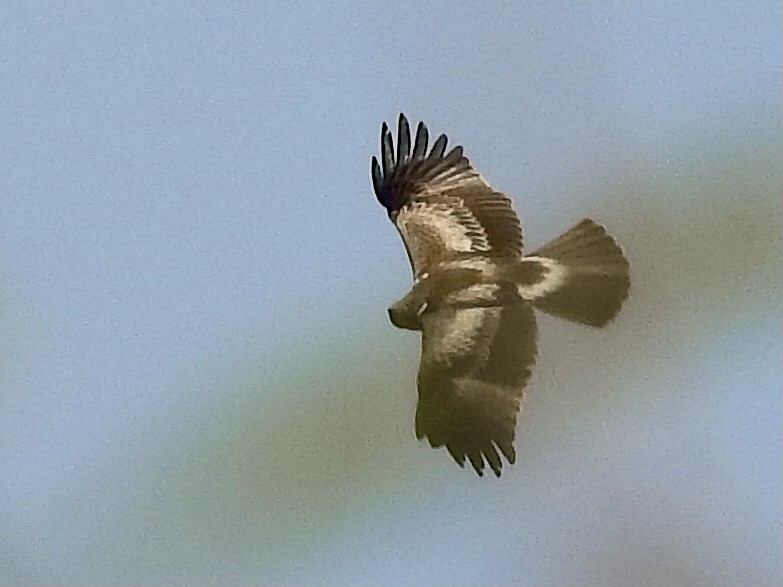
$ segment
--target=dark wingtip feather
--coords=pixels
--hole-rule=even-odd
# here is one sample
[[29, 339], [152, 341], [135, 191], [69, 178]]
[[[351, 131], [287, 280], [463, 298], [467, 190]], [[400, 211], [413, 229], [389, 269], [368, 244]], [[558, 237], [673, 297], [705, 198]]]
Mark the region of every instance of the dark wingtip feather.
[[488, 446], [484, 448], [483, 454], [487, 462], [494, 473], [496, 477], [500, 477], [502, 466], [502, 462], [494, 445], [490, 442]]
[[468, 459], [476, 472], [482, 478], [484, 474], [484, 461], [480, 453], [468, 453], [467, 455]]
[[447, 445], [447, 449], [449, 453], [456, 462], [463, 469], [465, 465], [465, 454], [457, 451], [452, 447]]
[[387, 122], [382, 123], [380, 142], [381, 150], [379, 158], [372, 157], [371, 172], [373, 187], [377, 198], [389, 213], [400, 209], [410, 199], [410, 190], [414, 188], [416, 182], [426, 182], [445, 165], [458, 164], [463, 157], [462, 148], [458, 146], [453, 149], [444, 158], [447, 142], [446, 134], [441, 134], [436, 140], [429, 154], [427, 154], [429, 135], [426, 125], [420, 122], [417, 126], [412, 153], [410, 128], [407, 118], [401, 113], [398, 120], [397, 148], [395, 154], [394, 143]]
[[382, 126], [381, 139], [381, 151], [383, 174], [385, 175], [391, 172], [394, 168], [393, 142], [385, 121]]
[[380, 189], [382, 184], [383, 178], [378, 160], [374, 155], [371, 161], [371, 175], [373, 184], [373, 188], [377, 195]]
[[447, 137], [445, 134], [441, 134], [436, 140], [432, 148], [429, 158], [439, 158], [443, 157], [447, 143]]
[[408, 122], [405, 116], [401, 113], [399, 117], [398, 128], [397, 159], [398, 165], [403, 163], [409, 158], [410, 152], [410, 130]]
[[428, 130], [426, 126], [423, 122], [419, 122], [416, 133], [412, 158], [415, 159], [420, 159], [425, 156], [428, 144]]
[[457, 163], [463, 156], [463, 150], [462, 146], [456, 146], [443, 158], [447, 161]]

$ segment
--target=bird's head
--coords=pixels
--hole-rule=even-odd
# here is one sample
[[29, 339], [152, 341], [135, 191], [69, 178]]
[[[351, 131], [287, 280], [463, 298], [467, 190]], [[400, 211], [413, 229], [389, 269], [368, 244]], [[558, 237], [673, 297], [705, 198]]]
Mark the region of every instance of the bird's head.
[[422, 288], [415, 287], [405, 296], [390, 306], [388, 309], [389, 318], [393, 325], [399, 328], [418, 331], [422, 330], [421, 316], [427, 309], [427, 301], [425, 293]]

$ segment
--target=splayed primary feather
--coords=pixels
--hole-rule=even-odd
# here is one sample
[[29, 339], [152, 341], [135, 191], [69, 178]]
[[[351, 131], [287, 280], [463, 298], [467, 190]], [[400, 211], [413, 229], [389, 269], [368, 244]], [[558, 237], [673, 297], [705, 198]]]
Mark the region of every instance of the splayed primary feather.
[[578, 323], [604, 327], [617, 313], [628, 292], [628, 263], [621, 249], [602, 227], [587, 219], [527, 257], [522, 257], [522, 230], [509, 198], [494, 189], [474, 170], [459, 145], [447, 152], [447, 136], [438, 136], [428, 154], [428, 127], [419, 122], [412, 148], [409, 121], [401, 114], [398, 122], [396, 152], [387, 124], [381, 125], [381, 158], [372, 157], [371, 176], [375, 194], [402, 237], [413, 271], [413, 289], [389, 308], [389, 318], [398, 327], [422, 332], [421, 362], [417, 379], [419, 395], [415, 421], [416, 437], [426, 438], [433, 447], [444, 446], [461, 467], [468, 461], [480, 476], [486, 465], [499, 477], [502, 466], [501, 454], [511, 463], [515, 462], [514, 438], [517, 419], [536, 354], [536, 324], [533, 307]]

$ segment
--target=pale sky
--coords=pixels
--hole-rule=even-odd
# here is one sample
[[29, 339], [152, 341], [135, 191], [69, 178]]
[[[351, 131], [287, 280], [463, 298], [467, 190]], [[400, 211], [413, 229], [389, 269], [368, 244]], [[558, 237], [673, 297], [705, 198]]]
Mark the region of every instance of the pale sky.
[[[0, 293], [0, 563], [1, 585], [520, 585], [779, 585], [781, 580], [781, 184], [781, 10], [779, 2], [606, 2], [377, 4], [303, 2], [284, 8], [261, 8], [266, 3], [106, 2], [26, 2], [0, 6]], [[410, 272], [400, 239], [372, 194], [368, 171], [382, 121], [394, 122], [400, 111], [462, 146], [483, 177], [514, 200], [531, 250], [586, 216], [602, 222], [627, 250], [632, 270], [632, 296], [617, 321], [602, 332], [542, 318], [539, 359], [517, 431], [517, 463], [499, 479], [479, 479], [412, 435], [419, 338], [389, 325], [385, 307], [410, 287]]]

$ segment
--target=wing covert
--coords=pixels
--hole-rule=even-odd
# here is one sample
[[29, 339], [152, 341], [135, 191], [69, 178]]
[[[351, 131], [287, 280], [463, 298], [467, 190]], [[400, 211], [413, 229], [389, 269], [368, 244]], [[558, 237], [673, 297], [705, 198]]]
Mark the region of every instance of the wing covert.
[[470, 255], [519, 257], [522, 253], [522, 233], [519, 220], [508, 197], [492, 189], [472, 167], [459, 145], [446, 153], [447, 137], [442, 134], [435, 141], [428, 155], [427, 150], [429, 135], [424, 123], [418, 124], [412, 150], [409, 123], [403, 114], [399, 117], [396, 158], [391, 134], [386, 124], [382, 124], [380, 164], [376, 157], [372, 157], [371, 172], [375, 194], [396, 226], [406, 247], [416, 278], [440, 262]]

